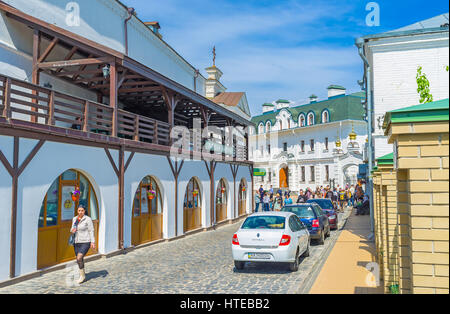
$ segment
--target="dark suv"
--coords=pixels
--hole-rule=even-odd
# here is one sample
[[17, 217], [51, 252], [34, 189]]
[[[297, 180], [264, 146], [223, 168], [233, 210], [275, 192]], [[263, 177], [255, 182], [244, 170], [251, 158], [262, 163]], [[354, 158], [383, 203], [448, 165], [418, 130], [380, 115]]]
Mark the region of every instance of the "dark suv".
[[302, 221], [306, 225], [308, 230], [310, 234], [310, 238], [317, 240], [320, 244], [324, 244], [324, 239], [330, 235], [330, 227], [329, 220], [325, 212], [321, 209], [319, 205], [315, 204], [294, 204], [285, 206], [280, 210], [282, 211], [295, 213]]

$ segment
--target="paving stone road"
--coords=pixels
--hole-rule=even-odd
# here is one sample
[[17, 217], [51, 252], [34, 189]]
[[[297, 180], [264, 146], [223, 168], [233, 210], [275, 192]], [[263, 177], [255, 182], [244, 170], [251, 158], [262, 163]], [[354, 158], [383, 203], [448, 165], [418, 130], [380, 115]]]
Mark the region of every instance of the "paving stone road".
[[123, 293], [127, 294], [158, 293], [214, 294], [218, 293], [231, 294], [283, 294], [298, 293], [326, 249], [333, 245], [337, 238], [339, 232], [332, 230], [330, 238], [326, 239], [325, 245], [311, 244], [310, 257], [302, 259], [298, 272], [290, 272], [286, 265], [269, 263], [263, 264], [247, 263], [243, 270], [235, 270], [231, 252], [231, 238], [233, 234], [239, 228], [241, 221], [235, 224], [223, 226], [213, 231], [204, 232], [171, 242], [165, 242], [132, 251], [126, 254], [90, 262], [86, 264], [87, 276], [87, 281], [78, 287], [73, 285], [72, 269], [76, 270], [76, 266], [45, 274], [43, 276], [5, 287], [0, 289], [0, 294], [19, 293], [41, 294], [48, 293], [61, 293], [80, 294], [91, 293], [110, 294]]

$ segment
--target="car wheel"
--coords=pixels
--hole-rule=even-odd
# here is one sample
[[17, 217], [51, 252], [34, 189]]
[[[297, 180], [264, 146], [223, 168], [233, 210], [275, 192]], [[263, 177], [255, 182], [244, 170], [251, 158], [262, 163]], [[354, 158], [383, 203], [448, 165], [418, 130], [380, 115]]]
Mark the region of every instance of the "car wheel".
[[327, 238], [330, 237], [331, 229], [330, 224], [328, 227], [328, 231], [326, 235]]
[[297, 272], [299, 268], [299, 252], [297, 248], [297, 252], [295, 258], [295, 262], [289, 264], [289, 267], [290, 271], [295, 272]]
[[244, 268], [245, 262], [239, 261], [234, 261], [235, 268], [239, 270], [242, 270]]
[[310, 255], [310, 246], [308, 241], [308, 245], [306, 250], [303, 254], [303, 257], [309, 257]]
[[318, 241], [319, 244], [322, 245], [324, 244], [324, 230], [322, 230], [321, 233], [320, 239]]

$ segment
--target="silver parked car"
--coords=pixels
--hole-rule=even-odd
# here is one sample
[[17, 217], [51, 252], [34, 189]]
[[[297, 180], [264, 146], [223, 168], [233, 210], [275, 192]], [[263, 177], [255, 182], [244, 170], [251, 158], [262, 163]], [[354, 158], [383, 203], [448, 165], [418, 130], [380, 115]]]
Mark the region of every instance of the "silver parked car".
[[285, 212], [259, 212], [251, 215], [243, 222], [239, 230], [233, 235], [232, 242], [232, 253], [236, 269], [242, 269], [247, 261], [256, 262], [281, 262], [288, 263], [291, 271], [297, 271], [299, 266], [299, 260], [300, 256], [309, 256], [310, 242], [310, 236], [307, 228], [298, 217], [295, 213]]

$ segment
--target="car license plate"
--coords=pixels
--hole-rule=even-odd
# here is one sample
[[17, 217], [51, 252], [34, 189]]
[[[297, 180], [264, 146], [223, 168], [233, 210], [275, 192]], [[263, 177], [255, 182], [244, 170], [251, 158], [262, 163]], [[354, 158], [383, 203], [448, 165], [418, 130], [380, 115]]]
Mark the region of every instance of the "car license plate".
[[271, 257], [271, 255], [266, 253], [248, 253], [248, 258], [251, 259], [270, 259]]

